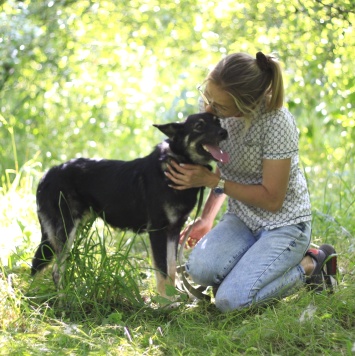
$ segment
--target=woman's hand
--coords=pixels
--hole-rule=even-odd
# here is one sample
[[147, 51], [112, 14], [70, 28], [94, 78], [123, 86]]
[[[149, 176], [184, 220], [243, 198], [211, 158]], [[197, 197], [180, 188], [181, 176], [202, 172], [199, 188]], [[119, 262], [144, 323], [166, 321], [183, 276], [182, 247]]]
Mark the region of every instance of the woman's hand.
[[191, 248], [195, 246], [197, 242], [211, 230], [213, 222], [212, 223], [208, 221], [205, 219], [198, 218], [193, 222], [187, 225], [184, 229], [180, 234], [180, 239], [179, 243], [182, 244], [186, 233], [190, 230], [188, 239], [186, 240], [187, 246], [185, 247], [189, 247]]
[[168, 166], [165, 175], [175, 184], [169, 186], [177, 190], [181, 190], [193, 188], [204, 187], [202, 186], [213, 188], [218, 184], [219, 178], [216, 174], [212, 172], [207, 168], [203, 166], [199, 165], [185, 164], [178, 164], [172, 160]]

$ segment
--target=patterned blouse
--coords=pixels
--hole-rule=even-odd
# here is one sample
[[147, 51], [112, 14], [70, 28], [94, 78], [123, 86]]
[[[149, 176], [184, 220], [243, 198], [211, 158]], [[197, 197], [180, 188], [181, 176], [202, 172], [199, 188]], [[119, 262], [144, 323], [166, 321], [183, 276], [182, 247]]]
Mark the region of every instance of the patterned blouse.
[[228, 205], [228, 212], [236, 214], [255, 233], [261, 229], [270, 230], [279, 227], [311, 220], [311, 208], [309, 195], [305, 178], [299, 167], [298, 146], [299, 135], [294, 118], [287, 109], [283, 108], [269, 112], [266, 111], [265, 102], [259, 106], [252, 119], [249, 129], [245, 129], [245, 121], [241, 118], [227, 118], [221, 120], [221, 124], [229, 132], [229, 138], [220, 144], [221, 148], [229, 153], [230, 159], [228, 164], [218, 164], [221, 174], [225, 179], [244, 184], [262, 184], [262, 159], [282, 159], [291, 158], [291, 167], [289, 183], [285, 199], [282, 207], [278, 212], [274, 213], [259, 208], [244, 204], [237, 200], [229, 198]]

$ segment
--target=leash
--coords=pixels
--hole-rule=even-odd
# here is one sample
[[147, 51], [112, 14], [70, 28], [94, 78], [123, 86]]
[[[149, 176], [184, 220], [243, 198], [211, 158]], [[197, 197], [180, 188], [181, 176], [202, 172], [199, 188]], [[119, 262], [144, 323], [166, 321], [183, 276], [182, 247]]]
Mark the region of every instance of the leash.
[[204, 187], [200, 187], [199, 198], [196, 213], [192, 223], [188, 229], [185, 234], [178, 253], [178, 259], [179, 265], [177, 268], [177, 272], [181, 274], [182, 284], [187, 294], [192, 295], [199, 299], [210, 301], [211, 297], [201, 292], [206, 291], [206, 287], [202, 286], [197, 287], [193, 287], [187, 279], [187, 274], [185, 264], [182, 263], [184, 248], [188, 238], [192, 230], [194, 224], [200, 212], [202, 206], [203, 200]]

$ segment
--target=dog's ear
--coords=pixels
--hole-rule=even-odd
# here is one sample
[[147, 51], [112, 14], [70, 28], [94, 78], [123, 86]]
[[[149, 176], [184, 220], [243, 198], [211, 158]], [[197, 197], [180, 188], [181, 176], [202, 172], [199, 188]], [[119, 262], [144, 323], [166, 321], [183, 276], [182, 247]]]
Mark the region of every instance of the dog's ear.
[[157, 128], [167, 136], [172, 139], [179, 131], [183, 130], [183, 123], [169, 123], [167, 124], [153, 124], [153, 126]]

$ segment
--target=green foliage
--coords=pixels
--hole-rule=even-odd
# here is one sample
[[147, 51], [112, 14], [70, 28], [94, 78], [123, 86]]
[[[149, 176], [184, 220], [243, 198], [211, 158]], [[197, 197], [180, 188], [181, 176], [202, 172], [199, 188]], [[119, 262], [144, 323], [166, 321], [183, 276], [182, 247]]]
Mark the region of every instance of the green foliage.
[[196, 85], [203, 80], [209, 67], [217, 62], [223, 54], [235, 51], [276, 51], [285, 64], [288, 105], [299, 121], [304, 145], [307, 150], [320, 152], [323, 159], [338, 147], [350, 148], [355, 138], [353, 104], [355, 98], [352, 51], [355, 37], [353, 28], [354, 12], [349, 1], [343, 0], [337, 3], [308, 0], [287, 2], [266, 0], [255, 6], [249, 2], [222, 1], [218, 3], [201, 1], [167, 2], [160, 1], [100, 2], [84, 1], [8, 1], [2, 4], [0, 27], [0, 105], [3, 118], [0, 123], [0, 170], [13, 165], [11, 134], [13, 130], [21, 165], [39, 151], [45, 167], [55, 162], [81, 155], [130, 158], [147, 152], [159, 137], [151, 125], [156, 122], [181, 120], [185, 115], [196, 110]]
[[[354, 285], [355, 143], [353, 50], [355, 46], [354, 27], [354, 6], [350, 0], [303, 0], [250, 2], [189, 0], [183, 1], [140, 0], [124, 1], [60, 0], [30, 1], [0, 0], [0, 329], [0, 355], [72, 354], [222, 355], [235, 354], [352, 354], [355, 349], [354, 331], [355, 322]], [[332, 243], [340, 253], [341, 284], [334, 295], [315, 295], [302, 291], [287, 299], [264, 308], [220, 314], [212, 304], [188, 302], [178, 293], [180, 304], [175, 310], [157, 306], [162, 300], [154, 296], [152, 272], [146, 260], [148, 253], [144, 240], [135, 236], [114, 234], [105, 227], [84, 228], [73, 250], [67, 272], [68, 284], [65, 303], [60, 305], [48, 270], [33, 281], [29, 277], [29, 263], [40, 238], [34, 193], [39, 178], [45, 169], [58, 162], [78, 156], [130, 159], [147, 153], [163, 137], [151, 124], [180, 120], [197, 109], [197, 84], [203, 80], [209, 69], [225, 54], [236, 51], [255, 53], [260, 50], [277, 53], [284, 64], [287, 106], [296, 117], [300, 131], [300, 148], [303, 168], [308, 180], [313, 208], [313, 242]]]

